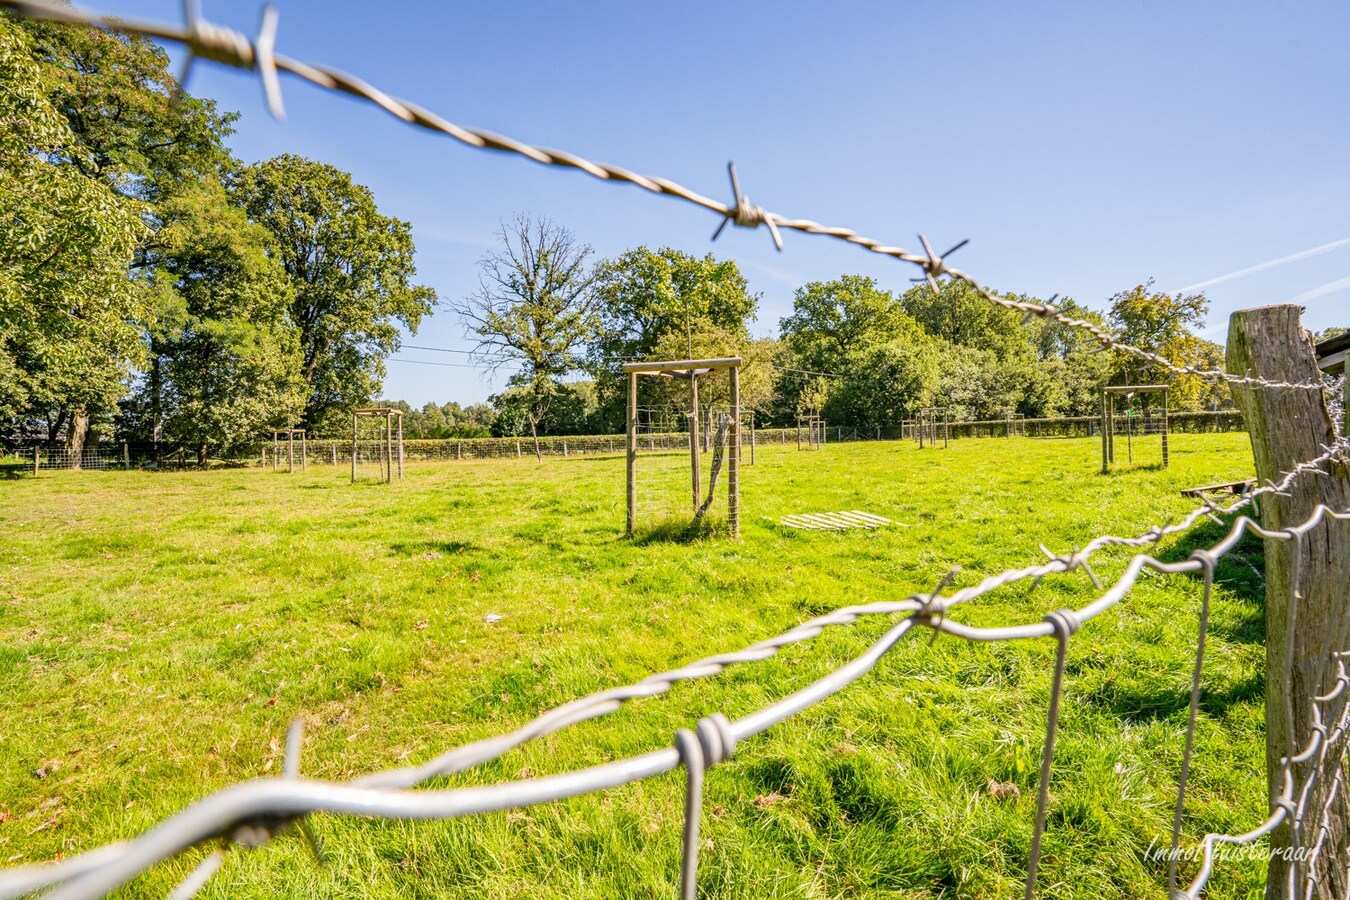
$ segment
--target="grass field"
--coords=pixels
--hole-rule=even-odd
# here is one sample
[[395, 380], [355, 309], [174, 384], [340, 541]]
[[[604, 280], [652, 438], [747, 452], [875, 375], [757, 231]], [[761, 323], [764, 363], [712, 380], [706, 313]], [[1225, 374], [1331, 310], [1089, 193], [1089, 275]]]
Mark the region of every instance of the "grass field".
[[[1100, 533], [1133, 534], [1189, 507], [1177, 489], [1251, 474], [1246, 435], [1175, 435], [1171, 467], [1099, 476], [1095, 440], [967, 440], [920, 452], [912, 442], [830, 445], [815, 453], [767, 447], [743, 474], [743, 540], [625, 540], [622, 458], [425, 464], [394, 485], [348, 485], [345, 470], [61, 474], [0, 482], [0, 864], [42, 861], [138, 833], [212, 789], [279, 771], [287, 722], [299, 715], [308, 723], [301, 773], [336, 780], [430, 757], [451, 746], [502, 731], [572, 698], [773, 635], [825, 610], [928, 590], [957, 563], [956, 586], [1043, 558], [1036, 544], [1063, 551]], [[700, 892], [709, 898], [1020, 897], [1032, 825], [1054, 642], [974, 645], [920, 629], [851, 689], [740, 747], [706, 781]], [[684, 783], [680, 773], [560, 804], [446, 823], [397, 823], [315, 816], [328, 863], [320, 866], [296, 836], [231, 857], [204, 897], [670, 897], [676, 894]], [[1167, 842], [1196, 635], [1199, 580], [1148, 575], [1123, 605], [1087, 625], [1072, 641], [1040, 886], [1044, 897], [1162, 897], [1166, 864], [1143, 859], [1151, 841]], [[1219, 566], [1187, 834], [1247, 829], [1265, 816], [1260, 545], [1250, 542]], [[783, 653], [551, 736], [439, 787], [555, 773], [669, 745], [676, 730], [718, 710], [734, 718], [805, 685], [863, 650], [889, 623], [864, 621]], [[958, 609], [952, 617], [981, 625], [1025, 623], [1093, 596], [1079, 572], [1004, 590]], [[784, 531], [772, 522], [785, 513], [865, 509], [909, 526], [844, 534]], [[1261, 886], [1263, 864], [1225, 862], [1208, 896], [1248, 897]], [[204, 850], [142, 877], [126, 896], [162, 896]], [[1159, 552], [1172, 559], [1214, 539], [1222, 529], [1211, 523]], [[991, 797], [990, 780], [1017, 784], [1021, 798]], [[1103, 578], [1120, 570], [1120, 553], [1096, 566]]]

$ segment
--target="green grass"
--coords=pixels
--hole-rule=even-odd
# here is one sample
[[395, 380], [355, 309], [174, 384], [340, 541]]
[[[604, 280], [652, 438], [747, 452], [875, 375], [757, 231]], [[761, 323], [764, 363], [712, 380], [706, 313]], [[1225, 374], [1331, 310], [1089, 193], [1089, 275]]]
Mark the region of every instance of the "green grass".
[[[1246, 435], [1175, 435], [1171, 467], [1100, 476], [1094, 440], [967, 440], [920, 452], [912, 442], [828, 445], [817, 453], [766, 447], [743, 475], [743, 540], [631, 541], [623, 537], [623, 460], [611, 457], [410, 465], [403, 483], [348, 485], [343, 467], [290, 475], [258, 471], [60, 474], [0, 484], [0, 863], [37, 862], [136, 834], [213, 789], [279, 771], [287, 722], [305, 718], [304, 776], [335, 780], [425, 759], [453, 745], [503, 731], [569, 699], [770, 636], [825, 610], [928, 590], [955, 564], [957, 585], [1042, 558], [1037, 543], [1064, 551], [1100, 533], [1132, 534], [1190, 507], [1177, 489], [1250, 474]], [[713, 898], [1006, 897], [1020, 893], [1030, 839], [1054, 643], [971, 644], [925, 632], [904, 640], [860, 684], [738, 748], [736, 757], [707, 775], [700, 891]], [[446, 823], [396, 823], [314, 816], [329, 862], [320, 867], [296, 836], [233, 855], [204, 897], [670, 897], [676, 892], [684, 778], [678, 773], [569, 802]], [[1166, 842], [1185, 719], [1200, 593], [1195, 578], [1146, 576], [1124, 604], [1087, 625], [1072, 641], [1040, 885], [1046, 898], [1161, 896], [1166, 865], [1142, 858], [1154, 838]], [[1246, 829], [1264, 817], [1260, 546], [1250, 542], [1219, 567], [1187, 834]], [[715, 711], [739, 717], [816, 679], [863, 650], [889, 623], [876, 620], [833, 631], [767, 662], [738, 668], [539, 741], [440, 787], [560, 772], [670, 745], [675, 731]], [[958, 609], [952, 617], [980, 625], [1026, 622], [1093, 596], [1079, 573], [1011, 587]], [[865, 509], [909, 526], [843, 534], [784, 531], [773, 522], [785, 513]], [[1222, 863], [1210, 897], [1247, 897], [1263, 882], [1259, 863]], [[137, 880], [126, 896], [161, 896], [205, 851], [196, 851]], [[1160, 552], [1177, 559], [1222, 531], [1210, 524]], [[1020, 799], [991, 798], [989, 780], [1015, 782]], [[1118, 573], [1123, 553], [1102, 555], [1099, 575]]]

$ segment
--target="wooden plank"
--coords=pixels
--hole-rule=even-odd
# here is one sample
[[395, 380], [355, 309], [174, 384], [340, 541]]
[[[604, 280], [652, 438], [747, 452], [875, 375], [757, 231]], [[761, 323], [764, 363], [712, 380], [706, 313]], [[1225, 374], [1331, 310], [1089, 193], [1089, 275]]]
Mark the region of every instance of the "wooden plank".
[[1246, 479], [1246, 480], [1202, 486], [1180, 491], [1183, 496], [1191, 496], [1200, 497], [1207, 493], [1221, 492], [1226, 491], [1230, 493], [1244, 493], [1255, 485], [1255, 479]]
[[741, 367], [742, 361], [740, 357], [729, 357], [712, 359], [665, 361], [644, 361], [624, 363], [621, 370], [628, 373], [675, 372], [686, 373], [692, 370], [705, 369], [709, 371]]

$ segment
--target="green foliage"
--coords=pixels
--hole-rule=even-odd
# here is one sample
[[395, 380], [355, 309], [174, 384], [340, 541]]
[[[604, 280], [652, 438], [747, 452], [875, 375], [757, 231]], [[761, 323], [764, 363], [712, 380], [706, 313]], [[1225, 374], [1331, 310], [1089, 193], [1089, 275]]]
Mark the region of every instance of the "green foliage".
[[618, 370], [624, 360], [657, 359], [658, 349], [676, 359], [688, 359], [691, 346], [744, 346], [749, 339], [748, 323], [755, 317], [760, 295], [749, 293], [748, 283], [734, 261], [716, 259], [710, 253], [700, 258], [669, 247], [654, 251], [642, 245], [596, 266], [595, 297], [600, 318], [599, 334], [590, 351], [591, 368], [596, 379], [601, 409], [612, 430], [623, 426], [626, 385]]
[[337, 411], [366, 402], [376, 395], [384, 372], [383, 357], [399, 348], [399, 325], [414, 333], [437, 301], [433, 289], [415, 284], [414, 246], [409, 223], [380, 214], [370, 190], [353, 182], [349, 174], [329, 165], [288, 154], [246, 168], [232, 180], [232, 191], [252, 221], [270, 231], [291, 287], [290, 321], [298, 328], [304, 378], [308, 391], [302, 419], [306, 427], [322, 428]]
[[137, 245], [148, 234], [142, 220], [144, 206], [71, 161], [82, 157], [80, 140], [51, 101], [52, 71], [34, 60], [35, 49], [27, 33], [8, 17], [0, 17], [0, 208], [5, 212], [0, 218], [0, 417], [112, 408], [132, 365], [143, 356], [136, 323], [147, 317], [146, 295], [126, 275]]
[[197, 448], [203, 460], [208, 446], [228, 452], [270, 429], [298, 423], [305, 396], [298, 331], [290, 326], [291, 287], [279, 260], [269, 253], [272, 236], [261, 227], [251, 224], [242, 210], [230, 205], [221, 184], [208, 182], [160, 204], [161, 228], [154, 243], [152, 284], [159, 288], [160, 306], [150, 334], [151, 369], [132, 402], [149, 410], [151, 431], [158, 424], [165, 439]]

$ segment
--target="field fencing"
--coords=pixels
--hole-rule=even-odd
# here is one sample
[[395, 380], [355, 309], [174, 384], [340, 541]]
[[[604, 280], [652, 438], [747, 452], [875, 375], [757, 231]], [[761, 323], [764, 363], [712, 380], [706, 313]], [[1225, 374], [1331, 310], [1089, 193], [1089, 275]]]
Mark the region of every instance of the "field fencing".
[[[1089, 622], [1125, 601], [1144, 572], [1201, 575], [1197, 638], [1184, 745], [1180, 755], [1171, 842], [1174, 853], [1181, 845], [1187, 788], [1196, 739], [1214, 567], [1248, 534], [1292, 545], [1288, 632], [1301, 624], [1298, 585], [1312, 551], [1337, 521], [1350, 521], [1350, 511], [1317, 504], [1296, 524], [1269, 530], [1247, 515], [1260, 498], [1289, 497], [1296, 486], [1342, 475], [1350, 445], [1343, 437], [1288, 470], [1280, 481], [1256, 488], [1225, 506], [1206, 499], [1182, 518], [1130, 537], [1103, 535], [1066, 555], [1045, 550], [1047, 561], [989, 576], [977, 584], [944, 594], [955, 571], [930, 590], [899, 599], [840, 609], [736, 652], [719, 654], [620, 688], [607, 689], [551, 710], [512, 732], [448, 750], [425, 763], [378, 772], [344, 783], [320, 783], [299, 778], [301, 730], [293, 724], [287, 742], [283, 777], [253, 780], [214, 793], [142, 835], [44, 865], [0, 869], [0, 899], [41, 891], [58, 900], [104, 896], [165, 859], [217, 841], [225, 846], [204, 855], [173, 896], [190, 897], [220, 868], [230, 847], [257, 847], [293, 826], [305, 833], [305, 816], [314, 812], [420, 820], [453, 818], [532, 805], [629, 784], [682, 768], [686, 777], [681, 897], [695, 897], [704, 774], [710, 768], [731, 758], [737, 745], [835, 694], [867, 673], [902, 637], [925, 630], [971, 641], [1054, 640], [1055, 651], [1024, 896], [1033, 897], [1047, 822], [1057, 730], [1064, 700], [1067, 655], [1074, 635]], [[260, 72], [274, 112], [282, 105], [277, 73], [285, 71], [321, 87], [361, 97], [406, 122], [445, 134], [474, 148], [508, 152], [698, 205], [741, 227], [766, 226], [781, 249], [780, 229], [830, 237], [917, 266], [936, 294], [942, 277], [962, 281], [993, 305], [1084, 331], [1102, 347], [1142, 360], [1159, 370], [1199, 376], [1257, 390], [1322, 391], [1322, 382], [1273, 380], [1174, 364], [1156, 353], [1123, 343], [1094, 323], [1073, 319], [1049, 304], [1003, 298], [945, 262], [954, 250], [936, 254], [921, 235], [923, 253], [912, 253], [846, 229], [785, 217], [749, 203], [732, 171], [733, 204], [719, 202], [676, 184], [455, 124], [333, 68], [303, 63], [275, 53], [276, 13], [269, 9], [257, 40], [200, 19], [197, 4], [187, 3], [188, 20], [183, 26], [109, 20], [41, 0], [0, 0], [0, 6], [61, 21], [128, 30], [185, 44], [192, 55]], [[484, 787], [413, 790], [430, 779], [470, 769], [544, 735], [608, 714], [628, 701], [659, 696], [678, 682], [714, 676], [729, 667], [764, 661], [783, 648], [867, 617], [887, 617], [894, 624], [865, 652], [814, 683], [734, 721], [717, 712], [676, 733], [666, 748], [558, 775], [514, 780]], [[1271, 773], [1274, 790], [1268, 818], [1245, 835], [1207, 834], [1200, 841], [1201, 862], [1188, 885], [1182, 885], [1175, 855], [1168, 867], [1169, 896], [1197, 898], [1210, 880], [1219, 844], [1250, 844], [1283, 827], [1300, 853], [1288, 867], [1284, 896], [1318, 896], [1318, 879], [1344, 861], [1323, 859], [1323, 848], [1339, 842], [1336, 804], [1344, 805], [1346, 736], [1350, 721], [1350, 615], [1316, 632], [1322, 646], [1300, 663], [1300, 675], [1323, 687], [1302, 709], [1287, 703], [1284, 719], [1290, 741]], [[1011, 584], [1078, 573], [1087, 576], [1097, 592], [1088, 604], [1015, 625], [978, 628], [951, 618], [960, 605]], [[1147, 552], [1165, 538], [1189, 533], [1201, 520], [1233, 517], [1222, 540], [1180, 562], [1163, 562]], [[1135, 549], [1116, 581], [1104, 585], [1092, 568], [1091, 556], [1108, 547]], [[1032, 435], [1037, 423], [1020, 419], [1002, 425]], [[1290, 654], [1284, 671], [1271, 674], [1288, 685], [1295, 680]], [[997, 437], [998, 423], [961, 423], [972, 428]], [[686, 435], [667, 435], [671, 449], [683, 449]], [[850, 439], [875, 440], [863, 430], [851, 429]], [[563, 439], [562, 455], [572, 454], [571, 439]], [[790, 430], [779, 430], [779, 443], [789, 443]]]

